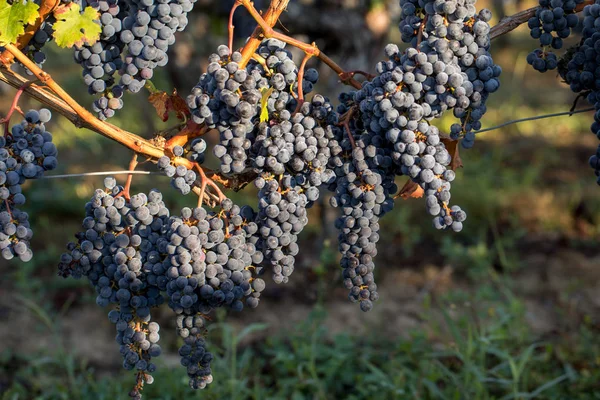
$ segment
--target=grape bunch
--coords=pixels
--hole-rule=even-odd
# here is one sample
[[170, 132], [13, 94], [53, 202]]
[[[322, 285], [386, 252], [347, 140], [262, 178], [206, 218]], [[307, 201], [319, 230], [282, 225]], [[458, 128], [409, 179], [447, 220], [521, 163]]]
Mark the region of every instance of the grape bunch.
[[375, 147], [367, 143], [370, 135], [366, 134], [355, 143], [355, 147], [348, 146], [348, 141], [341, 141], [345, 149], [335, 157], [341, 165], [335, 169], [337, 179], [329, 186], [335, 193], [330, 202], [332, 206], [340, 208], [341, 214], [334, 224], [340, 232], [338, 237], [344, 286], [350, 291], [349, 299], [354, 302], [359, 302], [362, 311], [370, 311], [373, 306], [372, 302], [378, 300], [377, 286], [374, 281], [373, 273], [375, 265], [373, 261], [377, 253], [376, 245], [379, 240], [379, 218], [392, 209], [394, 205], [391, 196], [397, 189], [393, 181], [394, 176], [371, 162], [376, 158], [364, 153], [370, 153]]
[[102, 29], [100, 39], [92, 45], [80, 45], [74, 51], [74, 60], [82, 66], [83, 77], [90, 94], [98, 95], [92, 107], [101, 120], [114, 116], [115, 112], [123, 107], [123, 96], [125, 92], [137, 93], [143, 88], [147, 80], [152, 78], [155, 69], [166, 65], [168, 61], [167, 49], [175, 42], [175, 33], [184, 29], [188, 22], [187, 13], [192, 10], [195, 0], [168, 0], [156, 2], [152, 0], [131, 0], [127, 1], [109, 0], [91, 0], [87, 5], [98, 11], [100, 15], [99, 23]]
[[[600, 139], [600, 82], [598, 79], [598, 66], [600, 62], [600, 1], [597, 1], [592, 4], [585, 6], [583, 23], [582, 38], [579, 44], [568, 52], [564, 60], [564, 67], [558, 69], [561, 76], [570, 86], [571, 90], [575, 93], [582, 93], [586, 95], [587, 101], [595, 106], [594, 121], [591, 125], [591, 131]], [[600, 144], [595, 154], [590, 157], [589, 164], [594, 171], [597, 178], [597, 182], [600, 186]]]
[[100, 39], [92, 45], [82, 45], [74, 50], [74, 61], [81, 65], [84, 81], [88, 87], [88, 92], [92, 95], [100, 94], [93, 104], [93, 109], [102, 120], [114, 116], [116, 110], [122, 108], [123, 104], [122, 100], [123, 90], [113, 86], [115, 82], [114, 74], [118, 72], [123, 66], [121, 55], [125, 46], [119, 38], [122, 27], [122, 21], [126, 17], [128, 8], [127, 2], [119, 2], [115, 0], [92, 0], [87, 4], [100, 14], [99, 22], [102, 29]]
[[[221, 162], [220, 169], [222, 173], [230, 175], [240, 174], [250, 167], [249, 152], [257, 135], [256, 126], [261, 122], [269, 121], [278, 116], [283, 119], [288, 118], [297, 106], [296, 94], [298, 87], [297, 79], [298, 70], [289, 51], [285, 49], [285, 43], [275, 39], [269, 39], [264, 41], [257, 51], [257, 57], [264, 59], [264, 65], [254, 59], [244, 68], [239, 68], [242, 57], [239, 52], [231, 53], [226, 45], [219, 46], [216, 53], [209, 57], [209, 66], [187, 99], [194, 122], [218, 129], [220, 136], [220, 143], [213, 148], [213, 153]], [[318, 78], [318, 73], [313, 69], [308, 69], [305, 74], [306, 78], [303, 83], [303, 90], [305, 94], [310, 92]]]
[[205, 333], [204, 325], [206, 320], [200, 315], [185, 315], [181, 314], [177, 316], [177, 333], [183, 339], [184, 343], [179, 349], [178, 353], [181, 358], [181, 365], [186, 368], [189, 378], [189, 386], [193, 389], [204, 389], [208, 384], [212, 383], [213, 379], [211, 372], [210, 364], [213, 359], [213, 355], [206, 349], [206, 342], [203, 337]]
[[29, 242], [33, 234], [28, 219], [28, 214], [18, 208], [25, 204], [26, 198], [22, 191], [21, 185], [28, 179], [36, 179], [42, 177], [46, 171], [54, 170], [57, 166], [57, 149], [52, 140], [52, 134], [45, 129], [45, 124], [50, 121], [52, 116], [50, 111], [46, 109], [28, 111], [25, 115], [25, 119], [19, 124], [13, 125], [8, 134], [0, 137], [0, 250], [3, 258], [9, 260], [16, 257], [25, 262], [31, 260], [33, 255]]
[[[205, 347], [204, 316], [216, 308], [227, 307], [235, 311], [241, 311], [245, 305], [252, 308], [257, 306], [266, 283], [258, 276], [257, 265], [263, 261], [262, 253], [255, 246], [258, 228], [254, 221], [256, 213], [247, 206], [241, 208], [228, 199], [222, 201], [219, 213], [209, 212], [202, 208], [182, 208], [180, 216], [171, 216], [162, 199], [161, 193], [153, 189], [148, 194], [142, 193], [128, 197], [113, 177], [104, 180], [105, 189], [98, 189], [86, 206], [86, 215], [75, 241], [68, 244], [59, 264], [60, 276], [86, 277], [97, 292], [96, 302], [100, 307], [113, 306], [107, 317], [117, 328], [117, 338], [125, 370], [138, 370], [138, 383], [153, 383], [152, 373], [157, 369], [152, 359], [160, 355], [158, 324], [151, 319], [151, 310], [166, 302], [177, 316], [177, 333], [185, 342], [179, 351], [182, 365], [187, 368], [191, 387], [202, 388], [212, 381], [210, 366], [212, 357]], [[139, 397], [139, 390], [133, 389], [131, 397]]]
[[[501, 68], [495, 64], [489, 52], [490, 44], [490, 26], [491, 12], [485, 8], [477, 13], [474, 3], [462, 0], [441, 2], [427, 1], [422, 4], [413, 0], [401, 0], [402, 16], [400, 27], [403, 41], [412, 45], [405, 53], [409, 60], [402, 59], [401, 71], [408, 80], [401, 78], [403, 84], [424, 109], [424, 118], [437, 118], [447, 109], [452, 108], [454, 116], [461, 121], [452, 126], [450, 134], [453, 139], [460, 139], [463, 147], [470, 148], [474, 145], [475, 131], [481, 128], [481, 119], [487, 110], [485, 104], [490, 94], [498, 90]], [[385, 50], [388, 57], [397, 53], [393, 45]], [[421, 32], [421, 42], [417, 41]], [[430, 107], [433, 113], [427, 113]], [[399, 79], [395, 74], [395, 80]]]
[[558, 59], [551, 49], [561, 49], [563, 45], [563, 40], [569, 37], [572, 30], [579, 24], [579, 19], [576, 13], [577, 6], [584, 2], [581, 0], [540, 0], [535, 15], [528, 20], [528, 25], [531, 37], [539, 40], [541, 48], [536, 49], [527, 56], [527, 62], [536, 70], [542, 72], [549, 70], [556, 69], [558, 65]]
[[126, 198], [113, 177], [105, 178], [105, 189], [96, 190], [91, 200], [86, 205], [86, 215], [82, 224], [82, 231], [76, 234], [77, 241], [68, 244], [59, 264], [59, 275], [78, 278], [86, 276], [97, 292], [97, 304], [103, 307], [115, 305], [108, 315], [109, 320], [116, 325], [117, 333], [116, 339], [123, 357], [123, 368], [138, 371], [138, 379], [147, 383], [152, 383], [151, 373], [157, 368], [151, 359], [160, 355], [158, 324], [151, 321], [151, 309], [163, 304], [165, 299], [154, 274], [149, 273], [162, 259], [160, 241], [168, 227], [169, 211], [165, 206], [160, 192], [153, 190], [146, 194], [142, 193]]

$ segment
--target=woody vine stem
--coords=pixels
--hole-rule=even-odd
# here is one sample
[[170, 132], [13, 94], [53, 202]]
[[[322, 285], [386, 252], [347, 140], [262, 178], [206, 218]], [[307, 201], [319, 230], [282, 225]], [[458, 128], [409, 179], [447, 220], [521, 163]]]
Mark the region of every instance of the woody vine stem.
[[[76, 101], [46, 72], [42, 70], [21, 51], [27, 44], [44, 20], [58, 5], [58, 0], [42, 0], [39, 18], [32, 24], [28, 26], [16, 45], [8, 44], [0, 57], [0, 81], [20, 90], [19, 94], [24, 92], [69, 119], [75, 126], [87, 128], [112, 140], [132, 150], [135, 158], [141, 156], [153, 161], [165, 155], [173, 156], [171, 150], [175, 144], [183, 145], [191, 138], [205, 134], [209, 131], [206, 127], [189, 122], [166, 143], [161, 144], [155, 138], [149, 140], [104, 121], [99, 120]], [[236, 0], [231, 13], [240, 6], [244, 7], [258, 25], [244, 46], [240, 51], [242, 55], [242, 66], [252, 59], [262, 40], [266, 38], [275, 38], [304, 51], [305, 55], [299, 75], [302, 80], [304, 66], [311, 57], [318, 58], [338, 75], [341, 83], [360, 89], [362, 84], [353, 77], [357, 74], [364, 75], [368, 79], [370, 74], [360, 71], [346, 71], [324, 53], [313, 43], [309, 44], [278, 32], [273, 29], [290, 0], [272, 0], [266, 12], [262, 14], [256, 9], [250, 0]], [[224, 195], [217, 184], [238, 191], [254, 178], [252, 174], [235, 178], [226, 177], [217, 172], [206, 169], [182, 157], [171, 157], [174, 164], [198, 170], [200, 178], [200, 185], [192, 190], [200, 197], [198, 202], [213, 205], [223, 199]], [[498, 24], [492, 28], [490, 34], [492, 39], [508, 33], [527, 21], [534, 14], [537, 6], [505, 18]], [[15, 59], [31, 71], [37, 80], [31, 81], [9, 68]], [[233, 26], [231, 18], [228, 28], [230, 50], [233, 44]], [[585, 5], [591, 4], [591, 0], [587, 0], [579, 6], [578, 11], [582, 10]], [[304, 99], [300, 88], [298, 95], [299, 99]], [[133, 176], [129, 175], [128, 185]], [[132, 165], [131, 170], [136, 166]]]

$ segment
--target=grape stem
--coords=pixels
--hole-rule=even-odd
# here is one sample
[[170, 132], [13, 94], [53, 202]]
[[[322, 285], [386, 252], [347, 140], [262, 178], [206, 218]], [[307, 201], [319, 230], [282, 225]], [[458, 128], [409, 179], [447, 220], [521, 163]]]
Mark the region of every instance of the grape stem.
[[9, 130], [9, 125], [12, 115], [18, 106], [18, 102], [21, 96], [24, 92], [27, 87], [34, 82], [26, 82], [18, 89], [14, 97], [9, 110], [5, 118], [0, 119], [0, 124], [4, 124], [5, 128], [5, 136], [10, 135]]
[[354, 71], [350, 71], [344, 72], [344, 73], [347, 78], [351, 78], [355, 76], [356, 75], [361, 75], [370, 81], [376, 77], [376, 75], [360, 70], [352, 70]]
[[309, 44], [306, 43], [278, 32], [273, 29], [274, 23], [265, 19], [270, 15], [267, 13], [264, 19], [250, 0], [236, 0], [236, 4], [243, 5], [258, 24], [264, 38], [275, 38], [304, 51], [305, 53], [318, 58], [322, 61], [330, 68], [337, 73], [342, 83], [352, 86], [356, 89], [360, 89], [362, 85], [354, 79], [335, 62], [319, 50], [315, 43]]
[[[256, 52], [263, 40], [263, 31], [261, 26], [257, 26], [241, 51], [242, 59], [239, 64], [240, 68], [244, 68], [252, 57]], [[282, 12], [285, 11], [290, 0], [272, 0], [267, 11], [264, 15], [264, 20], [268, 23], [270, 27], [274, 26], [277, 22]], [[236, 3], [240, 3], [237, 0]]]
[[[116, 196], [115, 197], [117, 198], [122, 196], [123, 197], [128, 201], [130, 201], [131, 197], [130, 192], [133, 176], [133, 174], [129, 173], [126, 182], [122, 191]], [[138, 156], [136, 153], [134, 153], [130, 162], [128, 170], [131, 172], [134, 171], [138, 164], [137, 160]]]
[[423, 31], [427, 23], [429, 14], [426, 14], [421, 23], [419, 27], [418, 33], [417, 36], [417, 40], [415, 48], [420, 51], [420, 45], [422, 41], [423, 35]]
[[[17, 39], [17, 48], [22, 49], [26, 47], [35, 34], [40, 28], [45, 19], [59, 6], [61, 0], [41, 0], [38, 17], [33, 24], [29, 24], [25, 29], [24, 33]], [[14, 58], [13, 54], [7, 50], [5, 50], [0, 55], [0, 62], [4, 64], [8, 64], [12, 62]]]
[[269, 69], [266, 63], [266, 59], [256, 53], [252, 55], [252, 59], [259, 63], [263, 68], [268, 77], [269, 74]]
[[228, 32], [229, 36], [228, 45], [231, 55], [233, 53], [233, 49], [234, 31], [235, 26], [233, 24], [233, 19], [235, 11], [240, 5], [240, 4], [236, 2], [232, 7], [229, 15]]
[[9, 214], [11, 218], [11, 220], [14, 220], [14, 218], [10, 208], [10, 203], [9, 205], [8, 199], [5, 199], [5, 205], [6, 209]]
[[207, 177], [202, 167], [198, 163], [194, 163], [194, 166], [200, 175], [201, 184], [199, 198], [198, 203], [198, 207], [201, 207], [204, 199], [207, 186], [211, 186], [214, 190], [218, 196], [219, 203], [227, 198], [216, 183], [214, 181]]
[[349, 125], [351, 119], [355, 111], [355, 107], [351, 107], [345, 114], [341, 116], [340, 121], [338, 125], [343, 126], [347, 134], [349, 140], [351, 144], [352, 148], [356, 148], [356, 144]]
[[306, 65], [308, 61], [312, 56], [312, 54], [308, 53], [306, 53], [301, 64], [299, 68], [299, 71], [297, 76], [298, 84], [298, 103], [297, 110], [301, 107], [304, 101], [303, 83], [305, 70]]

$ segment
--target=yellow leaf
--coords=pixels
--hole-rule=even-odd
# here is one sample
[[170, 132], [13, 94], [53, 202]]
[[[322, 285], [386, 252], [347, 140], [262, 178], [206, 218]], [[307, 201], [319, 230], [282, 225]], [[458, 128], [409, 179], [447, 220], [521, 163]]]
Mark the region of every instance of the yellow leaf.
[[86, 7], [83, 13], [80, 12], [80, 7], [77, 3], [73, 2], [65, 6], [61, 7], [55, 11], [54, 15], [58, 21], [54, 25], [54, 32], [53, 36], [58, 47], [71, 47], [75, 45], [79, 45], [86, 44], [90, 45], [96, 42], [99, 38], [102, 30], [98, 21], [100, 16], [98, 12], [91, 7]]
[[270, 96], [273, 91], [272, 87], [268, 89], [264, 88], [261, 89], [262, 98], [261, 99], [261, 107], [260, 122], [265, 122], [269, 120], [269, 116], [267, 104]]
[[8, 4], [7, 0], [0, 0], [0, 44], [16, 43], [18, 37], [24, 33], [24, 27], [25, 25], [34, 23], [39, 15], [39, 6], [32, 1], [25, 2], [22, 0], [15, 0], [12, 4]]

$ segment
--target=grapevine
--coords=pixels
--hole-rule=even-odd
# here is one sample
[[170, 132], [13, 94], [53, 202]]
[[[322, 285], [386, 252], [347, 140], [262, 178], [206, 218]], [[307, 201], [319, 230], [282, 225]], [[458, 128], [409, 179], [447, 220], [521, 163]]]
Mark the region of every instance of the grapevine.
[[[461, 163], [459, 149], [473, 148], [476, 134], [496, 128], [481, 129], [488, 101], [499, 88], [501, 71], [490, 53], [491, 41], [526, 22], [539, 45], [526, 59], [539, 72], [556, 69], [574, 93], [584, 95], [596, 111], [591, 129], [600, 139], [600, 79], [597, 66], [600, 59], [600, 0], [540, 0], [539, 7], [523, 11], [490, 28], [491, 12], [467, 0], [401, 0], [400, 35], [406, 49], [390, 42], [371, 72], [345, 70], [312, 43], [306, 43], [273, 29], [290, 0], [275, 0], [261, 13], [250, 0], [235, 0], [229, 16], [227, 44], [219, 45], [208, 59], [206, 70], [184, 96], [156, 91], [151, 81], [155, 71], [169, 63], [167, 51], [175, 41], [175, 33], [185, 30], [195, 0], [95, 0], [88, 2], [15, 0], [1, 7], [21, 7], [11, 35], [0, 32], [0, 81], [19, 89], [10, 109], [2, 120], [3, 134], [0, 138], [0, 252], [4, 259], [32, 260], [32, 225], [22, 207], [26, 199], [20, 186], [27, 180], [41, 178], [58, 165], [58, 152], [47, 126], [53, 114], [45, 108], [23, 112], [17, 103], [24, 92], [80, 127], [87, 128], [130, 149], [133, 154], [123, 186], [112, 176], [106, 177], [84, 208], [81, 228], [58, 261], [58, 275], [88, 280], [95, 291], [97, 305], [108, 309], [108, 320], [114, 324], [124, 370], [135, 371], [135, 382], [129, 397], [139, 399], [144, 385], [153, 383], [162, 332], [152, 313], [164, 303], [172, 310], [181, 344], [178, 352], [193, 389], [201, 389], [212, 383], [212, 355], [205, 335], [211, 312], [221, 307], [236, 311], [258, 307], [268, 274], [276, 284], [287, 283], [295, 268], [299, 236], [308, 223], [308, 210], [324, 195], [339, 212], [336, 222], [342, 279], [350, 301], [368, 313], [380, 299], [374, 275], [381, 231], [380, 220], [395, 207], [397, 197], [421, 197], [435, 229], [459, 232], [467, 222], [467, 212], [452, 202], [451, 187]], [[165, 120], [173, 110], [180, 124], [148, 139], [105, 122], [124, 106], [124, 93], [140, 93], [145, 86], [151, 88], [151, 100]], [[76, 102], [44, 69], [44, 45], [53, 39], [60, 46], [73, 48], [74, 61], [81, 66], [83, 82], [93, 96], [91, 111]], [[193, 193], [198, 197], [193, 206], [174, 212], [168, 208], [159, 189], [140, 194], [132, 191], [134, 174], [151, 172], [169, 177], [173, 188], [183, 195]], [[309, 64], [318, 59], [332, 70], [346, 89], [336, 100], [316, 92], [320, 73]], [[234, 48], [233, 14], [245, 10], [258, 25], [241, 49]], [[250, 183], [257, 189], [257, 206], [234, 204], [224, 189], [240, 190]], [[584, 11], [582, 40], [559, 59], [550, 49], [559, 50]], [[434, 121], [450, 113], [455, 120], [448, 133], [439, 130]], [[588, 161], [600, 182], [600, 148]], [[136, 171], [139, 158], [157, 164], [153, 172]], [[205, 165], [208, 150], [220, 161], [215, 171]], [[397, 177], [406, 177], [405, 187], [397, 187]], [[207, 136], [213, 134], [216, 144], [210, 148]], [[300, 50], [301, 58], [294, 59], [292, 48]], [[21, 114], [23, 121], [14, 124], [15, 114]], [[13, 64], [23, 66], [26, 78]]]

